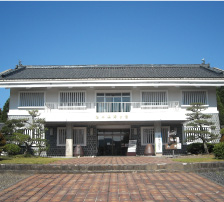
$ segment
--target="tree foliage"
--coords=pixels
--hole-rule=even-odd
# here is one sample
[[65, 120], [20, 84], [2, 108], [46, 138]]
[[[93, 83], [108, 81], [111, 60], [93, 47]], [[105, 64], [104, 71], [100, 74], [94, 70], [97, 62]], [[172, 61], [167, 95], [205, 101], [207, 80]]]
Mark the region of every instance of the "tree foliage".
[[0, 131], [0, 156], [1, 154], [1, 153], [6, 143], [6, 140]]
[[210, 118], [211, 120], [212, 115], [207, 114], [203, 113], [204, 109], [205, 111], [207, 107], [203, 106], [203, 104], [201, 103], [192, 103], [190, 107], [186, 108], [188, 109], [186, 110], [191, 112], [186, 114], [186, 115], [189, 122], [186, 124], [187, 128], [185, 131], [185, 132], [190, 134], [187, 139], [187, 141], [202, 140], [205, 152], [205, 153], [209, 153], [207, 143], [212, 141], [213, 140], [218, 138], [218, 135], [216, 135], [211, 131], [215, 129], [214, 123], [209, 120]]
[[31, 117], [31, 120], [25, 119], [12, 119], [5, 121], [5, 125], [2, 129], [2, 131], [5, 135], [10, 143], [14, 143], [21, 147], [25, 145], [25, 150], [24, 154], [28, 155], [33, 154], [32, 146], [35, 144], [37, 148], [37, 152], [39, 156], [43, 150], [44, 152], [47, 148], [46, 146], [47, 144], [46, 139], [43, 138], [43, 135], [45, 132], [44, 124], [45, 120], [40, 118], [39, 117], [38, 110], [34, 110], [32, 111], [28, 111]]
[[29, 127], [28, 125], [27, 129], [32, 131], [32, 135], [34, 139], [37, 149], [37, 154], [40, 156], [42, 152], [47, 150], [49, 147], [49, 146], [46, 139], [44, 138], [43, 137], [44, 133], [46, 132], [47, 128], [44, 128], [45, 119], [41, 118], [39, 118], [40, 114], [39, 115], [38, 110], [32, 110], [34, 111], [29, 111], [29, 113], [31, 117], [31, 122], [27, 124], [29, 124]]
[[224, 87], [221, 87], [217, 88], [216, 94], [217, 98], [217, 106], [219, 113], [219, 115], [220, 125], [224, 125]]
[[10, 99], [8, 99], [5, 103], [3, 107], [3, 109], [0, 114], [0, 122], [6, 122], [8, 118], [9, 106]]

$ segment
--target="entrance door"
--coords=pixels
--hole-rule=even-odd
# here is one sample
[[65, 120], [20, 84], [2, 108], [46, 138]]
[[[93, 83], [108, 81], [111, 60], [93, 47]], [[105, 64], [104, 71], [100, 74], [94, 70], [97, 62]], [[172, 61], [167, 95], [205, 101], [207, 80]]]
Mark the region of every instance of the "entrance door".
[[127, 150], [128, 146], [129, 136], [130, 131], [129, 129], [117, 130], [116, 129], [110, 130], [106, 129], [108, 130], [98, 130], [98, 155], [103, 156], [117, 156], [126, 155]]

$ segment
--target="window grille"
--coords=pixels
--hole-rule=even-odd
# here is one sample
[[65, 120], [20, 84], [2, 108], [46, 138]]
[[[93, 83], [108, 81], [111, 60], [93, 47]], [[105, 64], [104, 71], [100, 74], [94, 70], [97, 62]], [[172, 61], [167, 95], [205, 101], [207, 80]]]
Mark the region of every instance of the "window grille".
[[20, 101], [19, 106], [24, 107], [33, 107], [44, 106], [44, 92], [20, 92]]
[[185, 105], [191, 105], [193, 103], [201, 103], [205, 105], [207, 105], [207, 96], [206, 91], [183, 91], [182, 94], [182, 104]]
[[167, 105], [167, 93], [164, 91], [160, 91], [162, 92], [142, 92], [142, 101], [144, 105]]
[[85, 146], [86, 144], [86, 128], [73, 128], [73, 145], [78, 145]]
[[65, 146], [66, 142], [66, 127], [59, 127], [57, 130], [57, 145], [60, 146]]
[[[45, 139], [45, 134], [43, 133], [41, 134], [39, 130], [34, 130], [34, 131], [30, 129], [24, 129], [23, 132], [25, 135], [29, 135], [31, 138], [36, 139], [43, 139], [41, 140]], [[38, 143], [38, 140], [34, 140], [33, 142], [33, 146]], [[44, 142], [41, 143], [44, 145]]]
[[169, 126], [164, 126], [161, 128], [162, 136], [162, 142], [165, 144], [169, 143], [168, 142], [168, 136]]
[[85, 92], [60, 92], [60, 106], [84, 106], [85, 104]]
[[141, 139], [142, 145], [153, 144], [154, 144], [155, 137], [154, 128], [155, 127], [144, 127], [142, 128], [141, 129]]
[[[201, 130], [200, 127], [185, 127], [185, 130], [189, 130], [188, 131], [184, 133], [184, 138], [187, 143], [203, 142], [202, 141], [202, 140], [197, 138], [199, 137], [198, 136], [197, 131], [200, 131]], [[211, 128], [207, 126], [208, 127], [203, 127], [202, 129], [204, 132], [203, 136], [206, 138], [209, 138], [209, 134], [206, 133], [206, 131], [211, 132]], [[191, 139], [188, 139], [189, 138]]]

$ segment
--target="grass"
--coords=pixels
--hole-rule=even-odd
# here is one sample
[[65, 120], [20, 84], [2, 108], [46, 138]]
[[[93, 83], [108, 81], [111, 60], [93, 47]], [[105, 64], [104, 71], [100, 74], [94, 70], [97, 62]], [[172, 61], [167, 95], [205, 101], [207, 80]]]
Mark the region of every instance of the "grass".
[[171, 159], [176, 162], [190, 163], [205, 162], [211, 162], [224, 161], [224, 159], [217, 159], [213, 156], [215, 155], [208, 154], [210, 155], [193, 155], [183, 156], [179, 158], [177, 158]]
[[30, 157], [16, 156], [10, 157], [6, 156], [8, 157], [0, 157], [0, 164], [47, 164], [55, 162], [55, 161], [64, 160], [63, 158], [55, 158], [39, 157]]

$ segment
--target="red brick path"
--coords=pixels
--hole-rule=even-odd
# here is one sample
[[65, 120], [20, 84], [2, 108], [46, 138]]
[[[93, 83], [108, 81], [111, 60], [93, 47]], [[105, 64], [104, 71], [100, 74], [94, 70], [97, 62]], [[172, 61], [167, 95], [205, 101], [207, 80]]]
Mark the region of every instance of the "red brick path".
[[171, 163], [177, 163], [175, 162], [174, 162], [170, 159], [163, 157], [135, 157], [137, 156], [130, 157], [126, 157], [122, 156], [124, 157], [94, 157], [96, 158], [88, 157], [84, 157], [69, 159], [62, 160], [52, 163], [53, 164], [72, 164], [76, 165], [81, 164], [102, 165], [112, 164], [113, 165], [131, 165], [138, 164], [136, 165], [143, 164], [150, 164]]
[[56, 201], [94, 202], [132, 202], [134, 201], [139, 202], [143, 201], [147, 202], [154, 201], [205, 201], [217, 201], [224, 202], [224, 187], [216, 184], [194, 173], [99, 173], [95, 174], [89, 173], [84, 174], [40, 174], [32, 176], [0, 192], [0, 202], [25, 201], [31, 202], [38, 201], [44, 202], [49, 201], [58, 202]]

